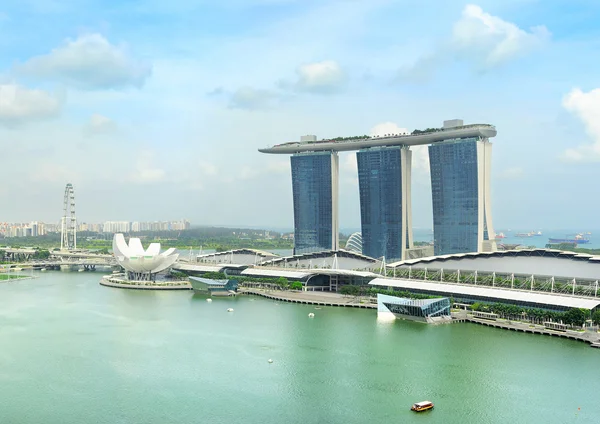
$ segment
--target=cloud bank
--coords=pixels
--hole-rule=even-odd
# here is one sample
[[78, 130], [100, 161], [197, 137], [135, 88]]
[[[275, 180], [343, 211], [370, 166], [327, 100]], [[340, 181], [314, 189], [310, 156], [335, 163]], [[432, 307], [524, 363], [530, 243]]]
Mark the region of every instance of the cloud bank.
[[30, 89], [14, 84], [0, 84], [0, 125], [4, 125], [10, 127], [19, 125], [27, 122], [46, 119], [54, 117], [60, 113], [61, 107], [61, 101], [56, 97], [42, 90]]
[[132, 57], [124, 46], [117, 46], [112, 44], [100, 34], [86, 34], [73, 40], [69, 39], [61, 46], [53, 49], [50, 53], [32, 58], [16, 68], [19, 74], [46, 80], [57, 81], [81, 89], [89, 90], [106, 89], [120, 89], [130, 87], [140, 88], [151, 74], [151, 67], [147, 64]]
[[421, 80], [429, 78], [440, 66], [448, 62], [459, 61], [469, 62], [477, 71], [487, 71], [500, 66], [524, 56], [544, 46], [551, 36], [550, 31], [544, 26], [534, 26], [527, 31], [510, 22], [486, 12], [478, 5], [469, 4], [464, 8], [460, 19], [455, 22], [448, 41], [439, 44], [432, 53], [420, 57], [411, 65], [401, 69], [398, 76], [400, 80], [406, 79]]
[[563, 159], [576, 162], [591, 161], [600, 161], [600, 88], [594, 89], [586, 93], [577, 87], [565, 96], [562, 103], [564, 108], [579, 118], [583, 123], [587, 133], [592, 140], [592, 143], [582, 144], [577, 147], [566, 149], [563, 153]]

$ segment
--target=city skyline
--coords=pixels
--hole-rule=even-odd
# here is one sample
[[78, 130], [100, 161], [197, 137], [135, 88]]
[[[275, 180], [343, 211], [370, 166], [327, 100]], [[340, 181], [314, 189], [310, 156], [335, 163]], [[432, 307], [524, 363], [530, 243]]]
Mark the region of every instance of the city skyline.
[[[519, 1], [469, 3], [450, 0], [429, 8], [398, 1], [350, 2], [281, 2], [224, 0], [217, 5], [191, 5], [190, 1], [176, 0], [168, 6], [182, 13], [170, 13], [156, 2], [143, 11], [156, 25], [140, 24], [139, 11], [131, 5], [90, 2], [85, 8], [73, 0], [24, 2], [9, 0], [0, 5], [0, 30], [5, 35], [0, 43], [0, 144], [9, 157], [0, 168], [5, 183], [0, 186], [3, 219], [9, 221], [54, 221], [62, 209], [58, 194], [69, 180], [78, 190], [78, 216], [88, 221], [117, 220], [128, 210], [142, 210], [139, 220], [164, 220], [172, 216], [187, 216], [194, 222], [209, 225], [289, 228], [293, 227], [290, 164], [283, 158], [274, 161], [257, 154], [255, 148], [297, 138], [298, 133], [330, 137], [410, 131], [453, 116], [468, 117], [470, 122], [492, 122], [503, 130], [497, 140], [492, 165], [492, 205], [496, 228], [527, 228], [594, 227], [598, 201], [594, 195], [600, 156], [600, 82], [594, 72], [600, 60], [593, 53], [597, 32], [591, 18], [600, 14], [600, 5], [588, 1], [571, 5], [567, 14], [562, 5]], [[354, 154], [340, 153], [340, 228], [360, 228], [359, 195]], [[413, 228], [429, 228], [432, 217], [431, 189], [428, 181], [427, 150], [414, 149], [413, 174], [426, 174], [413, 180]], [[232, 26], [188, 25], [186, 16], [198, 15], [209, 22], [230, 22]], [[409, 17], [399, 29], [397, 17]], [[171, 35], [166, 43], [158, 33]]]
[[[118, 233], [116, 232], [132, 233], [148, 231], [178, 231], [190, 229], [191, 225], [189, 221], [185, 219], [180, 220], [160, 221], [106, 221], [98, 223], [94, 223], [76, 220], [75, 227], [77, 232]], [[60, 233], [62, 228], [62, 218], [57, 221], [53, 222], [34, 221], [28, 222], [0, 222], [0, 235], [7, 237], [35, 237], [45, 235], [49, 233]]]

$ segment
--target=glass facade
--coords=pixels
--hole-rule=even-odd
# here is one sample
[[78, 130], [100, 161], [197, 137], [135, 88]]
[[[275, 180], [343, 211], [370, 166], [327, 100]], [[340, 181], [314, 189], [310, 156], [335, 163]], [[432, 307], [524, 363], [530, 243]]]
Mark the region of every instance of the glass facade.
[[480, 204], [479, 194], [478, 139], [474, 138], [440, 142], [429, 146], [434, 226], [434, 255], [442, 255], [455, 253], [474, 252], [479, 251], [479, 210]]
[[402, 259], [403, 214], [402, 191], [403, 184], [402, 177], [402, 147], [382, 147], [360, 150], [357, 154], [358, 175], [359, 180], [362, 238], [362, 253], [373, 258], [379, 258], [385, 256], [386, 260]]
[[330, 152], [301, 153], [291, 156], [295, 235], [294, 254], [298, 254], [337, 249], [338, 232], [337, 223], [337, 198], [338, 160], [337, 154]]
[[390, 312], [396, 315], [400, 315], [407, 318], [413, 318], [416, 320], [432, 322], [429, 319], [437, 317], [450, 317], [450, 300], [446, 297], [434, 299], [412, 299], [379, 294], [377, 295], [378, 313], [383, 312]]
[[436, 316], [450, 315], [450, 302], [448, 298], [444, 298], [426, 305], [418, 305], [407, 303], [408, 304], [384, 303], [384, 304], [392, 313], [409, 316], [426, 318]]

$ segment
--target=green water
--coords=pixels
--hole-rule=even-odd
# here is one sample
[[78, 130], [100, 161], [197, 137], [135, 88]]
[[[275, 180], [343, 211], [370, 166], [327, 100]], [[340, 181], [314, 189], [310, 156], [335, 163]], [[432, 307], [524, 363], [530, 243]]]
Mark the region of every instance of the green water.
[[[378, 323], [374, 311], [313, 307], [274, 302], [258, 298], [216, 299], [211, 304], [189, 292], [142, 292], [99, 287], [100, 274], [48, 272], [38, 279], [0, 284], [0, 423], [263, 423], [600, 423], [600, 352], [583, 343], [541, 336], [508, 332], [466, 323], [434, 327], [406, 322]], [[435, 410], [416, 415], [408, 410], [413, 402], [428, 399], [436, 402]], [[307, 317], [309, 311], [317, 314], [313, 320]]]

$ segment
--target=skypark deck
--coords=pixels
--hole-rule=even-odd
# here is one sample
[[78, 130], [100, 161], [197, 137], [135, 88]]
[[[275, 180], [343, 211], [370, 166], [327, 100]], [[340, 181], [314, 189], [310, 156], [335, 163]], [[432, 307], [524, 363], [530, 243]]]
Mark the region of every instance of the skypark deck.
[[496, 129], [493, 125], [485, 124], [474, 124], [442, 129], [433, 132], [405, 135], [395, 135], [380, 137], [373, 137], [362, 139], [334, 140], [328, 140], [301, 142], [290, 142], [259, 149], [259, 152], [274, 154], [291, 154], [303, 152], [322, 151], [346, 151], [359, 150], [364, 148], [384, 146], [403, 146], [426, 145], [447, 140], [476, 137], [487, 138], [495, 137], [497, 133]]

